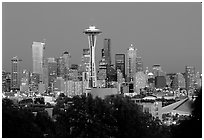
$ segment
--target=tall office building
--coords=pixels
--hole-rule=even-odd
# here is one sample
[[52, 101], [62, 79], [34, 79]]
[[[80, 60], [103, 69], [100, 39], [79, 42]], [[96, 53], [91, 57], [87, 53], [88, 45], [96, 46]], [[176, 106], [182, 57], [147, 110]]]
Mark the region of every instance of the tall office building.
[[64, 82], [65, 82], [63, 78], [61, 77], [57, 77], [54, 83], [54, 91], [63, 92], [65, 91], [65, 86]]
[[191, 66], [186, 66], [185, 69], [186, 83], [186, 88], [188, 92], [190, 89], [194, 89], [195, 77], [195, 67]]
[[48, 78], [49, 80], [48, 71], [48, 61], [49, 60], [45, 59], [43, 61], [43, 81], [42, 79], [44, 86], [45, 84], [45, 89], [49, 88], [48, 87]]
[[123, 75], [123, 78], [125, 78], [125, 54], [115, 54], [115, 67], [116, 71], [117, 69], [121, 69], [120, 70]]
[[64, 63], [63, 61], [64, 65], [64, 67], [68, 70], [70, 67], [70, 62], [71, 54], [70, 56], [69, 52], [65, 51], [62, 56], [63, 58]]
[[89, 89], [95, 87], [97, 87], [97, 79], [96, 72], [95, 57], [95, 52], [96, 40], [96, 36], [101, 33], [103, 33], [100, 30], [95, 28], [95, 26], [91, 26], [87, 29], [84, 30], [86, 31], [82, 32], [87, 35], [88, 35], [89, 46], [90, 54], [90, 66], [89, 64], [90, 68], [88, 69], [90, 69], [88, 73], [88, 79], [89, 79], [88, 81]]
[[195, 87], [196, 89], [201, 87], [202, 85], [202, 78], [200, 73], [198, 71], [195, 75]]
[[84, 71], [83, 73], [82, 71], [82, 77], [83, 85], [85, 88], [86, 89], [90, 88], [89, 87], [88, 82], [88, 76], [89, 72], [90, 68], [89, 70], [90, 66], [90, 49], [88, 48], [87, 48], [83, 49], [82, 63]]
[[90, 71], [89, 70], [90, 65], [89, 67], [90, 64], [90, 52], [89, 48], [85, 48], [87, 49], [83, 49], [82, 63], [84, 68], [84, 71], [86, 72]]
[[29, 86], [30, 74], [28, 70], [24, 69], [22, 73], [21, 80], [20, 92], [21, 91], [28, 92], [29, 90]]
[[165, 76], [156, 76], [155, 79], [155, 87], [158, 88], [162, 88], [166, 87], [166, 80]]
[[186, 84], [184, 76], [182, 75], [184, 74], [178, 73], [177, 72], [177, 76], [176, 74], [178, 81], [178, 87], [181, 88], [186, 88], [185, 82]]
[[102, 59], [99, 63], [99, 68], [97, 78], [98, 76], [98, 80], [106, 80], [107, 76], [107, 64], [104, 58], [102, 58]]
[[107, 82], [111, 82], [110, 83], [114, 81], [117, 81], [117, 72], [113, 66], [109, 66], [108, 68], [107, 66]]
[[9, 92], [11, 89], [11, 73], [9, 72], [5, 72], [7, 71], [2, 70], [2, 92]]
[[57, 63], [55, 59], [56, 58], [48, 58], [48, 83], [50, 84], [47, 84], [51, 87], [52, 87], [54, 82], [57, 77]]
[[56, 58], [57, 64], [57, 76], [62, 77], [66, 79], [66, 78], [68, 74], [69, 73], [67, 73], [70, 67], [70, 60], [71, 56], [70, 56], [69, 52], [66, 51], [62, 54], [63, 55], [58, 58]]
[[143, 65], [142, 58], [141, 57], [137, 57], [136, 60], [136, 72], [143, 71]]
[[43, 75], [42, 77], [43, 73], [43, 61], [44, 57], [45, 43], [41, 42], [33, 42], [32, 46], [32, 50], [33, 66], [33, 73], [41, 75], [40, 76], [40, 81], [42, 81], [43, 77], [42, 79]]
[[155, 77], [158, 76], [165, 76], [165, 73], [164, 73], [160, 64], [154, 64], [152, 67], [153, 73]]
[[64, 69], [65, 67], [63, 62], [63, 58], [61, 55], [60, 57], [56, 59], [57, 63], [57, 76], [59, 77], [63, 77], [64, 79]]
[[16, 56], [11, 59], [12, 64], [11, 69], [12, 67], [11, 74], [11, 89], [14, 90], [20, 90], [20, 86], [21, 80], [20, 81], [21, 75], [21, 68], [20, 64], [22, 60], [20, 59]]
[[134, 78], [134, 90], [136, 93], [140, 93], [140, 90], [146, 87], [147, 83], [147, 78], [148, 78], [146, 74], [144, 72], [140, 71], [140, 72], [135, 73]]
[[134, 48], [136, 47], [133, 47], [132, 43], [131, 46], [128, 48], [127, 53], [127, 75], [128, 81], [133, 81], [133, 78], [136, 72], [136, 61], [137, 53], [137, 49]]
[[109, 67], [111, 64], [111, 39], [105, 38], [104, 41], [104, 48], [103, 49], [104, 55], [102, 56], [105, 60], [105, 61]]

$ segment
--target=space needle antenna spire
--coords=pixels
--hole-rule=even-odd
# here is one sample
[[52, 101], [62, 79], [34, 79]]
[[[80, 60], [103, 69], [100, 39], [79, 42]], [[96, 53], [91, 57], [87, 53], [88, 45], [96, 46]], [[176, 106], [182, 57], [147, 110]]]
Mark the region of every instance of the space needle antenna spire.
[[95, 27], [96, 26], [91, 25], [88, 29], [85, 29], [83, 33], [87, 35], [88, 37], [88, 41], [90, 53], [89, 69], [88, 72], [88, 88], [90, 89], [94, 87], [97, 87], [97, 80], [96, 71], [95, 58], [95, 54], [96, 40], [96, 36], [101, 33], [103, 33], [100, 30]]

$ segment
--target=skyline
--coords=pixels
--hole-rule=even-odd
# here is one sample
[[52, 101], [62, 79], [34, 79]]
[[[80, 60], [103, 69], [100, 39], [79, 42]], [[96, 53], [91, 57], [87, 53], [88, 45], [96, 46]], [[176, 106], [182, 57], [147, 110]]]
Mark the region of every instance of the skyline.
[[71, 64], [81, 64], [81, 59], [83, 48], [88, 48], [88, 43], [87, 38], [83, 34], [83, 30], [87, 28], [90, 25], [94, 25], [102, 31], [102, 34], [97, 37], [96, 52], [96, 66], [98, 66], [101, 56], [100, 52], [103, 47], [103, 41], [106, 37], [111, 39], [111, 45], [112, 63], [114, 63], [115, 54], [120, 53], [124, 53], [126, 56], [128, 48], [132, 43], [137, 50], [138, 55], [142, 57], [144, 68], [148, 66], [150, 70], [153, 64], [161, 64], [163, 70], [167, 72], [185, 72], [185, 65], [190, 65], [195, 66], [196, 71], [202, 71], [202, 23], [202, 6], [200, 2], [190, 3], [105, 3], [22, 3], [4, 3], [2, 5], [2, 66], [7, 71], [11, 71], [11, 58], [17, 56], [23, 60], [22, 63], [23, 68], [32, 71], [32, 51], [31, 46], [33, 41], [43, 41], [44, 37], [46, 39], [45, 52], [45, 58], [50, 57], [59, 57], [64, 51], [68, 51], [71, 55]]

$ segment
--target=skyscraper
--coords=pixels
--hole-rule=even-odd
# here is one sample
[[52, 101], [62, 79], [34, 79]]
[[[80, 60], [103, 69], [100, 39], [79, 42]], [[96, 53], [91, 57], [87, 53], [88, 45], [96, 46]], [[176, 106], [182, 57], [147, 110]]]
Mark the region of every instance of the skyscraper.
[[48, 61], [49, 60], [45, 59], [43, 61], [43, 81], [42, 79], [44, 86], [45, 84], [45, 89], [49, 88], [48, 87], [48, 78], [49, 80], [48, 71]]
[[95, 53], [96, 39], [96, 35], [100, 34], [101, 32], [100, 30], [95, 28], [95, 26], [90, 26], [87, 30], [86, 28], [84, 32], [87, 36], [88, 35], [89, 46], [90, 54], [90, 66], [89, 64], [90, 68], [88, 69], [90, 69], [88, 73], [89, 73], [88, 76], [89, 88], [96, 87], [97, 87], [97, 79], [96, 72], [95, 57]]
[[90, 65], [89, 67], [90, 64], [90, 52], [89, 48], [85, 48], [87, 49], [83, 49], [82, 64], [83, 62], [84, 71], [86, 72], [90, 71], [89, 70]]
[[56, 58], [48, 58], [48, 74], [49, 78], [48, 76], [48, 82], [50, 87], [54, 85], [53, 84], [55, 80], [57, 77], [57, 63], [55, 59]]
[[106, 80], [107, 76], [107, 64], [104, 58], [102, 58], [102, 59], [99, 63], [99, 69], [98, 74], [97, 77], [98, 75], [98, 80]]
[[56, 59], [57, 63], [57, 67], [58, 65], [57, 70], [57, 75], [60, 77], [66, 78], [68, 74], [69, 73], [67, 73], [70, 67], [70, 59], [71, 57], [68, 51], [65, 51], [62, 55], [61, 57], [60, 55], [60, 57]]
[[141, 57], [137, 57], [136, 60], [136, 72], [143, 71], [143, 65], [142, 58]]
[[111, 39], [105, 38], [104, 41], [104, 46], [103, 50], [104, 52], [104, 56], [101, 57], [104, 57], [105, 61], [109, 67], [111, 64]]
[[146, 87], [147, 83], [147, 78], [148, 78], [146, 74], [143, 73], [145, 72], [140, 72], [142, 71], [135, 73], [134, 78], [134, 90], [136, 93], [140, 93], [140, 90]]
[[133, 81], [133, 78], [136, 72], [136, 64], [137, 50], [135, 47], [133, 47], [132, 43], [131, 46], [128, 48], [127, 53], [127, 75], [128, 81]]
[[45, 43], [39, 42], [33, 42], [32, 46], [32, 50], [33, 66], [33, 73], [41, 75], [40, 76], [40, 81], [42, 81], [43, 69], [43, 61], [44, 55]]
[[195, 77], [195, 67], [191, 66], [186, 66], [185, 69], [186, 83], [186, 88], [188, 92], [190, 89], [194, 89]]
[[90, 52], [89, 48], [85, 48], [87, 49], [83, 49], [82, 63], [84, 71], [83, 73], [82, 71], [82, 78], [84, 90], [83, 90], [84, 92], [86, 88], [87, 90], [89, 88], [88, 81], [89, 80], [88, 77], [89, 72], [90, 68], [89, 70], [90, 66]]
[[56, 59], [57, 63], [57, 76], [59, 77], [63, 77], [64, 79], [64, 69], [65, 67], [63, 62], [63, 58], [61, 55], [60, 57]]
[[184, 74], [178, 73], [177, 72], [177, 76], [176, 74], [178, 81], [178, 87], [181, 88], [185, 88], [186, 87], [185, 82], [186, 84], [184, 76], [182, 75]]
[[20, 83], [21, 73], [21, 69], [20, 62], [23, 61], [16, 56], [11, 59], [12, 64], [11, 69], [12, 67], [11, 74], [11, 89], [14, 90], [20, 90]]
[[195, 87], [196, 89], [201, 87], [202, 85], [202, 78], [200, 73], [198, 71], [195, 75]]
[[165, 76], [165, 74], [162, 69], [160, 64], [154, 64], [152, 67], [153, 73], [155, 77], [158, 76]]
[[123, 78], [125, 78], [125, 54], [115, 54], [115, 67], [116, 71], [117, 69], [121, 69], [120, 70], [123, 75]]
[[11, 89], [11, 73], [9, 72], [5, 72], [7, 71], [2, 70], [2, 92], [9, 92]]
[[65, 51], [62, 56], [63, 58], [64, 64], [66, 69], [69, 69], [70, 67], [70, 59], [71, 57], [68, 51]]
[[29, 90], [29, 85], [30, 75], [29, 70], [28, 72], [25, 68], [22, 73], [21, 79], [21, 83], [20, 90], [26, 92], [30, 91]]

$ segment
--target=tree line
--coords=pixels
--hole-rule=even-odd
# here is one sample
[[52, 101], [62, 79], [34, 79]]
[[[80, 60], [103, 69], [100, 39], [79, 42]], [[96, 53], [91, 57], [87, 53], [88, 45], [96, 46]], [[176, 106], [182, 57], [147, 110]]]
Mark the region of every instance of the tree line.
[[195, 102], [193, 105], [194, 110], [190, 119], [180, 122], [179, 125], [173, 125], [169, 126], [163, 125], [160, 120], [151, 116], [151, 114], [142, 112], [141, 106], [133, 103], [130, 98], [119, 95], [115, 96], [109, 96], [104, 99], [98, 98], [99, 97], [94, 98], [90, 95], [86, 96], [75, 96], [71, 99], [62, 95], [59, 96], [53, 110], [54, 120], [50, 118], [46, 111], [40, 110], [35, 116], [30, 110], [25, 108], [21, 108], [8, 99], [2, 99], [2, 134], [3, 138], [39, 138], [43, 137], [74, 138], [132, 138], [157, 138], [164, 137], [162, 138], [181, 137], [202, 137], [202, 90], [200, 90]]

